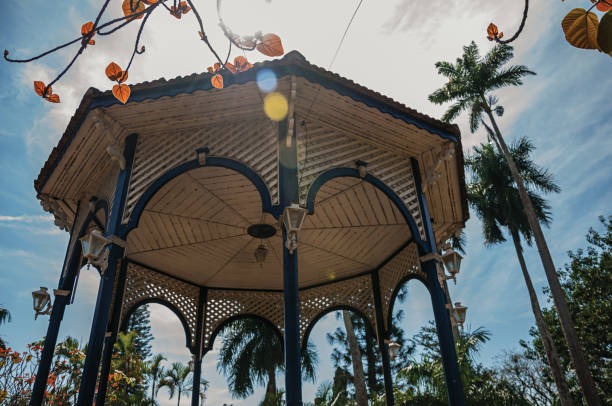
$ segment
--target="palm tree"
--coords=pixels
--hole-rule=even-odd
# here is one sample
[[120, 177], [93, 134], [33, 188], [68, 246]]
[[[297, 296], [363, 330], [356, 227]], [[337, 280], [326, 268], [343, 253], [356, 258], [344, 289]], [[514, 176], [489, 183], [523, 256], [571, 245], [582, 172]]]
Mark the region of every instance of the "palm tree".
[[158, 390], [163, 387], [167, 387], [170, 393], [170, 398], [171, 400], [176, 392], [178, 394], [177, 406], [180, 406], [181, 395], [190, 391], [188, 384], [188, 377], [191, 372], [190, 367], [179, 362], [176, 362], [172, 364], [170, 369], [166, 371], [164, 378], [160, 382]]
[[486, 115], [492, 128], [491, 135], [506, 160], [517, 188], [528, 223], [532, 231], [547, 278], [550, 290], [569, 351], [585, 400], [589, 406], [601, 405], [593, 379], [589, 370], [570, 315], [568, 305], [537, 216], [516, 164], [512, 157], [494, 117], [494, 113], [501, 117], [504, 108], [494, 106], [496, 99], [489, 93], [504, 87], [522, 85], [522, 79], [527, 75], [535, 75], [527, 67], [520, 65], [504, 66], [513, 56], [513, 48], [505, 44], [498, 44], [484, 57], [480, 56], [477, 45], [473, 42], [463, 48], [464, 52], [462, 57], [457, 59], [456, 64], [444, 61], [435, 63], [438, 73], [448, 78], [446, 84], [429, 95], [429, 101], [438, 104], [454, 102], [445, 113], [442, 119], [449, 122], [457, 118], [462, 111], [469, 110], [471, 132], [476, 131]]
[[[536, 323], [557, 388], [562, 405], [572, 405], [573, 403], [565, 377], [563, 373], [558, 354], [554, 346], [550, 332], [542, 316], [540, 305], [523, 256], [520, 234], [530, 246], [533, 234], [524, 213], [518, 192], [514, 183], [510, 169], [500, 153], [496, 153], [492, 146], [483, 144], [475, 149], [475, 153], [467, 157], [466, 164], [471, 171], [472, 179], [468, 187], [468, 201], [482, 222], [484, 239], [486, 245], [497, 244], [506, 241], [502, 229], [507, 228], [512, 238], [528, 291]], [[551, 218], [549, 204], [535, 191], [559, 193], [560, 189], [553, 180], [549, 172], [540, 168], [528, 158], [534, 148], [531, 142], [525, 138], [521, 138], [516, 144], [510, 147], [511, 154], [528, 188], [528, 192], [539, 220], [542, 224], [549, 225]]]
[[156, 389], [157, 383], [165, 373], [165, 368], [160, 364], [167, 359], [161, 354], [156, 354], [151, 361], [147, 363], [146, 368], [146, 373], [150, 379], [151, 385], [151, 398], [154, 402], [157, 394]]
[[[200, 378], [200, 389], [199, 393], [200, 399], [201, 404], [204, 404], [206, 398], [206, 394], [205, 393], [209, 386], [209, 381], [204, 378]], [[194, 382], [193, 381], [193, 374], [190, 380], [190, 385], [187, 389], [193, 393]]]
[[[263, 405], [273, 401], [277, 395], [276, 373], [284, 368], [284, 359], [281, 342], [274, 330], [267, 325], [253, 318], [248, 318], [235, 321], [226, 325], [221, 332], [223, 338], [222, 347], [219, 354], [219, 360], [217, 367], [229, 380], [229, 388], [234, 397], [245, 398], [253, 393], [255, 385], [266, 385], [266, 393], [264, 398]], [[305, 378], [314, 381], [316, 374], [317, 355], [312, 345], [308, 344], [302, 354], [302, 371]]]
[[[11, 322], [11, 315], [9, 311], [5, 308], [4, 307], [0, 307], [0, 325], [9, 322]], [[6, 345], [2, 338], [0, 338], [0, 348], [5, 349]]]

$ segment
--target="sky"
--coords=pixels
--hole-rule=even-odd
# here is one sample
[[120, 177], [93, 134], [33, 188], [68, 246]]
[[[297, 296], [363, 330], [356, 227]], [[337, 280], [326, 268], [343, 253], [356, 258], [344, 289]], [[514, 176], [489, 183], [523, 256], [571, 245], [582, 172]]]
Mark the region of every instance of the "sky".
[[[485, 37], [486, 26], [493, 20], [508, 38], [519, 24], [523, 3], [515, 0], [483, 1], [438, 0], [422, 1], [407, 0], [363, 1], [333, 66], [329, 65], [358, 0], [310, 1], [225, 0], [222, 9], [224, 21], [238, 33], [273, 32], [281, 37], [286, 51], [299, 50], [310, 62], [329, 69], [433, 117], [441, 117], [446, 107], [431, 104], [426, 97], [445, 82], [433, 67], [436, 60], [454, 61], [468, 42], [475, 40], [484, 54], [492, 45]], [[586, 7], [588, 0], [570, 0], [563, 2], [533, 2], [525, 30], [516, 42], [514, 64], [525, 64], [538, 75], [526, 78], [523, 86], [496, 92], [507, 113], [498, 122], [508, 142], [527, 135], [537, 147], [533, 159], [553, 173], [563, 192], [549, 196], [554, 221], [545, 234], [557, 269], [567, 262], [567, 251], [583, 247], [586, 230], [598, 224], [597, 216], [611, 214], [612, 175], [612, 59], [604, 54], [573, 48], [565, 42], [559, 21], [573, 7]], [[103, 73], [110, 61], [126, 66], [137, 28], [130, 26], [115, 35], [97, 39], [53, 90], [63, 99], [59, 105], [47, 104], [33, 93], [32, 80], [49, 81], [63, 68], [75, 50], [62, 51], [29, 64], [0, 64], [0, 303], [11, 311], [13, 321], [0, 327], [0, 336], [18, 350], [45, 335], [48, 317], [33, 318], [31, 292], [41, 286], [56, 287], [69, 235], [55, 227], [36, 199], [32, 182], [60, 137], [88, 86], [109, 90], [112, 84]], [[511, 242], [492, 247], [483, 247], [480, 222], [473, 213], [466, 226], [466, 254], [456, 285], [450, 284], [451, 298], [468, 306], [467, 326], [487, 328], [493, 335], [479, 355], [479, 361], [492, 366], [504, 350], [516, 349], [534, 322], [527, 293]], [[0, 47], [8, 49], [13, 57], [31, 56], [79, 35], [81, 24], [94, 18], [102, 0], [64, 0], [60, 2], [32, 0], [25, 2], [4, 2], [0, 20]], [[191, 13], [177, 20], [161, 9], [153, 15], [142, 36], [147, 52], [135, 58], [128, 83], [202, 72], [215, 61], [198, 39], [197, 26]], [[94, 270], [82, 270], [74, 305], [68, 306], [60, 332], [60, 339], [68, 335], [87, 343], [99, 278]], [[166, 354], [168, 362], [189, 360], [182, 329], [174, 314], [159, 305], [152, 305], [153, 351]], [[215, 370], [219, 341], [204, 360], [203, 376], [211, 381], [206, 405], [256, 405], [262, 396], [261, 389], [245, 400], [232, 400], [223, 377]], [[333, 376], [326, 335], [340, 325], [331, 314], [317, 323], [311, 335], [319, 351], [320, 367], [316, 384], [304, 384], [304, 400], [312, 400], [317, 385]], [[408, 300], [397, 308], [406, 311], [402, 326], [409, 337], [433, 318], [425, 288], [410, 284]], [[224, 53], [227, 48], [217, 24], [215, 0], [198, 0], [210, 40]], [[535, 246], [525, 252], [528, 267], [539, 293], [547, 284]], [[486, 138], [481, 131], [471, 135], [464, 116], [459, 119], [465, 153]], [[111, 0], [107, 16], [121, 16], [121, 0]], [[160, 391], [160, 404], [171, 405], [176, 402]], [[261, 61], [262, 54], [248, 53], [250, 62]]]

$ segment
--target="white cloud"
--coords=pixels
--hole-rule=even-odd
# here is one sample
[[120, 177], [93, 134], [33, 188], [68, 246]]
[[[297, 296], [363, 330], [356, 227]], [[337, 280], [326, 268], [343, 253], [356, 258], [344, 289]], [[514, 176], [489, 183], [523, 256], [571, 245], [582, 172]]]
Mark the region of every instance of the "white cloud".
[[44, 222], [50, 222], [54, 219], [52, 215], [26, 215], [14, 216], [0, 215], [0, 222], [21, 222], [25, 223]]

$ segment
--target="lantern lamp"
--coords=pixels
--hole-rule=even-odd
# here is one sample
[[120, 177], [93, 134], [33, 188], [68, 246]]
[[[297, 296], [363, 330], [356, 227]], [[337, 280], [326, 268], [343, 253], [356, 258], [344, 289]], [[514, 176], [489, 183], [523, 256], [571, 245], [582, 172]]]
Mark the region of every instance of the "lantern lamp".
[[286, 245], [292, 255], [297, 246], [297, 233], [301, 228], [307, 213], [307, 209], [300, 207], [297, 203], [293, 203], [289, 206], [285, 207], [282, 218], [283, 224], [287, 233], [287, 238]]
[[268, 250], [264, 244], [260, 244], [257, 248], [254, 253], [255, 258], [260, 267], [263, 268], [264, 263], [267, 255]]
[[442, 261], [446, 269], [451, 275], [454, 280], [457, 273], [458, 274], [460, 270], [461, 261], [463, 257], [453, 249], [451, 248], [446, 250], [442, 256]]
[[392, 361], [396, 359], [399, 354], [400, 349], [401, 345], [396, 342], [389, 340], [385, 340], [385, 344], [387, 344], [389, 353], [389, 356]]
[[47, 315], [51, 314], [52, 305], [51, 304], [51, 298], [47, 287], [40, 287], [40, 289], [36, 291], [32, 292], [33, 302], [33, 307], [35, 311], [35, 321], [38, 315], [42, 314], [43, 315]]
[[467, 306], [463, 306], [460, 302], [456, 302], [454, 305], [454, 317], [456, 320], [458, 325], [460, 325], [463, 329], [463, 323], [465, 322], [466, 316]]
[[100, 265], [103, 261], [102, 254], [104, 249], [111, 241], [104, 237], [100, 231], [95, 229], [80, 239], [82, 245], [82, 249], [83, 257], [87, 259], [87, 265], [91, 264], [95, 266]]

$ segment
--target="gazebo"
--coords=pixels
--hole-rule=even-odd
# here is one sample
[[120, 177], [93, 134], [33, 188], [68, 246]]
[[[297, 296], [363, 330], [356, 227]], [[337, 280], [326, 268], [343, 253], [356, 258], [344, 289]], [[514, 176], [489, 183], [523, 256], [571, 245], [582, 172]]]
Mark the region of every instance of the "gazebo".
[[[34, 183], [43, 208], [55, 216], [55, 225], [70, 232], [65, 262], [59, 279], [42, 356], [30, 404], [40, 406], [65, 306], [71, 303], [80, 269], [86, 261], [97, 267], [101, 277], [77, 405], [104, 404], [113, 343], [135, 308], [146, 303], [161, 303], [177, 314], [184, 328], [186, 346], [194, 356], [194, 382], [199, 382], [202, 357], [209, 351], [220, 328], [237, 318], [256, 317], [275, 329], [284, 342], [287, 405], [302, 405], [300, 352], [314, 323], [328, 312], [346, 308], [361, 315], [376, 334], [383, 364], [387, 404], [393, 405], [392, 381], [387, 343], [394, 301], [401, 284], [412, 278], [422, 282], [429, 291], [439, 338], [450, 405], [465, 404], [453, 341], [449, 309], [438, 264], [438, 245], [460, 232], [468, 218], [459, 127], [441, 122], [309, 62], [295, 50], [281, 59], [255, 64], [253, 68], [236, 74], [224, 73], [225, 89], [212, 88], [209, 73], [133, 84], [130, 101], [123, 106], [109, 93], [90, 88]], [[195, 385], [191, 405], [199, 404], [199, 388]]]

